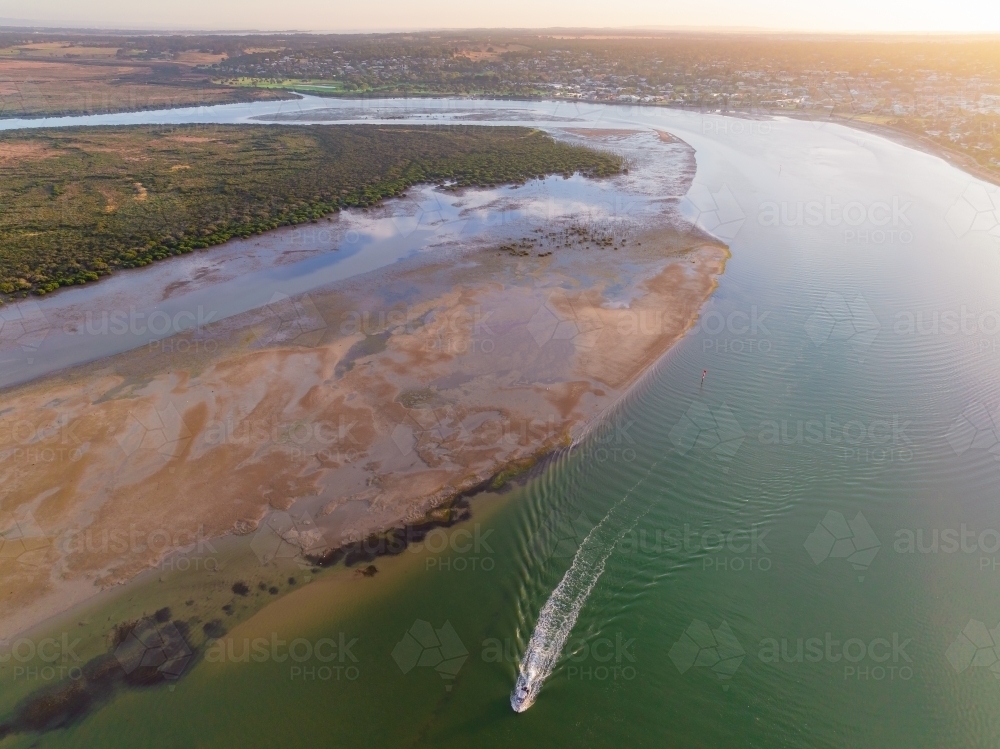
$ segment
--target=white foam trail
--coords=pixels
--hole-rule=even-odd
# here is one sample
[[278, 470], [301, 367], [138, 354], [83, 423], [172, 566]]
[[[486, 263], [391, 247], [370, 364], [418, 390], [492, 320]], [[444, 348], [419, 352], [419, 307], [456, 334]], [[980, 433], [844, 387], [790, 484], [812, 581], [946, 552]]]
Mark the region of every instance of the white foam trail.
[[[510, 698], [511, 705], [515, 712], [524, 712], [533, 704], [544, 682], [554, 669], [564, 645], [576, 622], [581, 610], [604, 570], [606, 562], [623, 533], [607, 526], [611, 517], [656, 466], [655, 462], [645, 474], [585, 537], [579, 547], [568, 570], [543, 607], [519, 668], [518, 679]], [[625, 532], [635, 525], [641, 515], [634, 519]]]

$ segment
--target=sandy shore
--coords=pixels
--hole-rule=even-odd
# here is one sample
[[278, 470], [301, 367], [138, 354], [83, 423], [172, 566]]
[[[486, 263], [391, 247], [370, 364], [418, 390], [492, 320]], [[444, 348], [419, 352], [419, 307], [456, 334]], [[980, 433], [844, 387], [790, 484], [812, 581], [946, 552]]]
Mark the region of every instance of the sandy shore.
[[223, 534], [252, 532], [270, 511], [292, 508], [315, 519], [312, 537], [297, 539], [304, 550], [319, 552], [416, 517], [449, 498], [483, 483], [505, 468], [570, 442], [686, 331], [723, 270], [727, 250], [669, 229], [637, 236], [631, 249], [581, 251], [574, 257], [516, 257], [489, 247], [475, 252], [462, 265], [420, 265], [333, 291], [231, 319], [209, 331], [207, 340], [182, 335], [152, 351], [142, 349], [6, 393], [0, 435], [6, 532], [0, 563], [5, 583], [0, 638], [22, 631], [107, 586], [122, 583], [180, 548]]
[[842, 125], [866, 132], [875, 133], [904, 146], [936, 156], [983, 181], [1000, 186], [1000, 174], [981, 165], [969, 155], [955, 149], [949, 148], [935, 141], [929, 137], [889, 125], [869, 122], [857, 119], [839, 117], [826, 120], [833, 123]]
[[[207, 539], [257, 533], [262, 521], [303, 554], [319, 555], [387, 529], [424, 518], [430, 510], [478, 487], [498, 486], [581, 435], [694, 323], [729, 255], [726, 247], [677, 227], [669, 204], [655, 220], [632, 221], [613, 233], [570, 217], [524, 226], [524, 237], [480, 238], [449, 250], [428, 253], [183, 334], [6, 390], [0, 401], [0, 575], [0, 640], [27, 630]], [[229, 247], [197, 260], [202, 266], [164, 271], [162, 297], [181, 281], [205, 284], [268, 260], [258, 247], [264, 236], [245, 248]], [[694, 177], [685, 155], [668, 197]], [[279, 231], [276, 263], [298, 247]], [[635, 134], [613, 131], [600, 136], [615, 142]], [[663, 184], [640, 182], [662, 196]], [[277, 514], [296, 522], [274, 523]]]

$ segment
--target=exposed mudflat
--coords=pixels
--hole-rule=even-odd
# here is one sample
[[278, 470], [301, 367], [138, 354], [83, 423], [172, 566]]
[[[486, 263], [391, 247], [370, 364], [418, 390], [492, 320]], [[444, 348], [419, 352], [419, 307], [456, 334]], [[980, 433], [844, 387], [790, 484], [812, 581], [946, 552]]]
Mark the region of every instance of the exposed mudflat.
[[[317, 554], [424, 516], [430, 509], [489, 481], [499, 486], [554, 449], [571, 443], [689, 328], [724, 268], [726, 248], [682, 227], [671, 204], [677, 195], [655, 193], [665, 176], [640, 173], [632, 179], [644, 190], [645, 209], [630, 212], [565, 201], [544, 217], [527, 209], [546, 202], [507, 191], [473, 191], [450, 207], [454, 224], [480, 214], [517, 217], [475, 234], [437, 232], [437, 251], [418, 253], [377, 269], [235, 314], [209, 324], [7, 390], [0, 413], [5, 514], [19, 527], [18, 553], [0, 558], [5, 582], [0, 637], [18, 633], [112, 585], [124, 583], [199, 539], [252, 533], [271, 512], [284, 511], [310, 518], [309, 533], [290, 528], [285, 540], [305, 554]], [[161, 302], [194, 290], [211, 294], [261, 265], [281, 266], [292, 250], [321, 255], [323, 247], [297, 244], [291, 229], [152, 268], [149, 275], [126, 273], [85, 296], [44, 301], [62, 331], [85, 312], [139, 304], [124, 279], [135, 279], [142, 294]], [[342, 216], [334, 225], [406, 226], [408, 214], [388, 204], [361, 217]], [[608, 141], [639, 140], [643, 148], [664, 147], [654, 133], [632, 134], [604, 133]], [[692, 170], [680, 156], [674, 186], [683, 193]], [[414, 204], [419, 221], [446, 224]]]

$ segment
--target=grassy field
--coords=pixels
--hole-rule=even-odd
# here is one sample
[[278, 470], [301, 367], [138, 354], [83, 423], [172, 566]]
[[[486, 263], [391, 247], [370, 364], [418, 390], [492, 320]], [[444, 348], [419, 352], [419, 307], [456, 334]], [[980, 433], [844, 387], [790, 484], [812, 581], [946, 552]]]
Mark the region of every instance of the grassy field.
[[232, 78], [214, 79], [213, 83], [219, 85], [246, 88], [279, 89], [324, 94], [343, 93], [347, 91], [342, 82], [334, 80], [312, 79], [277, 79], [238, 77]]
[[580, 172], [595, 176], [618, 174], [623, 165], [618, 156], [557, 142], [540, 131], [527, 128], [458, 127], [430, 128], [343, 126], [225, 126], [187, 125], [56, 129], [0, 132], [0, 165], [5, 177], [0, 183], [0, 295], [44, 294], [63, 286], [92, 282], [118, 268], [134, 267], [289, 224], [312, 221], [346, 206], [367, 207], [416, 183], [439, 183], [454, 187], [520, 182], [542, 175]]
[[182, 72], [176, 75], [160, 75], [161, 68], [122, 64], [114, 62], [85, 64], [34, 60], [0, 59], [0, 118], [14, 118], [80, 115], [231, 103], [267, 99], [295, 98], [277, 89], [216, 86]]
[[84, 46], [63, 41], [0, 47], [0, 118], [78, 115], [229, 103], [265, 99], [290, 98], [290, 94], [261, 87], [217, 85], [201, 67], [218, 61], [224, 56], [194, 51], [179, 52], [169, 60], [144, 60], [133, 54], [120, 54], [121, 48], [109, 46]]

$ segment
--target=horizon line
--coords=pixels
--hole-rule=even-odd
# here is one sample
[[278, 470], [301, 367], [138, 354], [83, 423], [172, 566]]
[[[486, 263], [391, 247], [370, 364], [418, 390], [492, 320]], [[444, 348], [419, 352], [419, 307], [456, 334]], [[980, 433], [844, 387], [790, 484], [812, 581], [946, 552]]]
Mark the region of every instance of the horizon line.
[[431, 33], [454, 34], [481, 32], [533, 33], [544, 35], [556, 33], [583, 35], [598, 33], [619, 33], [640, 34], [644, 32], [661, 35], [674, 34], [765, 35], [819, 36], [829, 37], [919, 37], [985, 39], [1000, 37], [1000, 31], [913, 30], [909, 31], [879, 30], [827, 30], [746, 26], [715, 26], [677, 25], [575, 27], [565, 26], [527, 27], [481, 26], [455, 27], [409, 27], [330, 30], [320, 29], [231, 29], [190, 26], [160, 25], [128, 27], [97, 26], [69, 21], [46, 21], [26, 19], [0, 18], [0, 33], [20, 32], [131, 35], [159, 35], [166, 34], [231, 36], [246, 35], [270, 36], [283, 34], [303, 36], [426, 34]]

